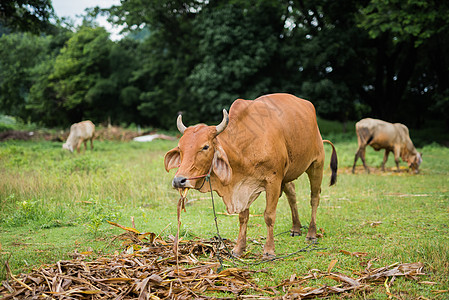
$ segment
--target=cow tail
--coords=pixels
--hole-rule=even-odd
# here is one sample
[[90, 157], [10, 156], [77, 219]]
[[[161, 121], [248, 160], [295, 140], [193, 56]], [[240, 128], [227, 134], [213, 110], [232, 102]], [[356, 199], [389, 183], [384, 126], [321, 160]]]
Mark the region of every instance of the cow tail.
[[323, 143], [327, 143], [331, 145], [332, 147], [332, 151], [330, 163], [331, 172], [332, 172], [331, 176], [330, 185], [331, 186], [335, 184], [337, 180], [337, 175], [338, 163], [337, 154], [334, 146], [333, 143], [328, 140], [323, 140]]

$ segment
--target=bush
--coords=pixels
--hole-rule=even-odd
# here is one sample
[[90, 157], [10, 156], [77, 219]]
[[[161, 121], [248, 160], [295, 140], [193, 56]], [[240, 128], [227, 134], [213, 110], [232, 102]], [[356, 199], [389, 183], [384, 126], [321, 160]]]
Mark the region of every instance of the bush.
[[[43, 204], [41, 200], [32, 199], [24, 201], [16, 201], [16, 208], [12, 214], [7, 215], [4, 220], [4, 224], [9, 227], [13, 227], [22, 226], [30, 224], [51, 224], [63, 224], [58, 218], [59, 214], [55, 211], [48, 210], [47, 206]], [[10, 200], [14, 200], [15, 196], [14, 194], [9, 196]], [[59, 227], [54, 225], [51, 227]]]
[[4, 115], [0, 115], [0, 132], [5, 131], [12, 130], [15, 128], [16, 124], [16, 120], [12, 117]]
[[91, 201], [94, 200], [90, 198], [88, 202], [93, 202], [86, 213], [87, 224], [86, 225], [90, 232], [96, 235], [98, 230], [101, 225], [107, 221], [111, 221], [116, 222], [121, 218], [121, 213], [122, 207], [115, 204], [115, 202], [111, 199], [107, 199], [103, 201]]

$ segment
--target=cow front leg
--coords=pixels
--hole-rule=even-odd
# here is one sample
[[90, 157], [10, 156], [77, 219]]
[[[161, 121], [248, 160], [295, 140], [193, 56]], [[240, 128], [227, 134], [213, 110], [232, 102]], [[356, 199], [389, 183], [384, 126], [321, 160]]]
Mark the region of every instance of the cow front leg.
[[399, 162], [401, 161], [399, 161], [400, 155], [400, 147], [398, 146], [396, 146], [393, 151], [394, 153], [396, 166], [397, 168], [397, 172], [400, 172]]
[[247, 209], [240, 213], [239, 214], [239, 222], [240, 224], [239, 233], [238, 237], [237, 242], [232, 251], [232, 255], [238, 257], [240, 257], [244, 252], [246, 248], [246, 240], [247, 226], [249, 218], [249, 209]]
[[384, 173], [385, 169], [385, 165], [389, 155], [390, 150], [389, 152], [389, 150], [385, 150], [385, 152], [383, 160], [381, 167], [381, 169]]
[[82, 140], [79, 140], [77, 143], [76, 148], [78, 153], [80, 153], [81, 149]]
[[312, 241], [316, 240], [316, 219], [317, 209], [319, 204], [320, 198], [321, 186], [323, 174], [323, 162], [314, 162], [309, 168], [306, 172], [309, 178], [310, 183], [311, 195], [311, 220], [309, 225], [308, 232], [306, 238], [307, 240]]
[[267, 228], [267, 237], [266, 242], [264, 246], [264, 257], [267, 258], [275, 257], [274, 234], [273, 234], [276, 215], [276, 210], [279, 197], [281, 189], [281, 183], [278, 184], [272, 184], [266, 188], [266, 206], [264, 214], [264, 217]]
[[301, 235], [301, 227], [302, 227], [299, 219], [297, 206], [296, 199], [295, 184], [292, 182], [288, 182], [290, 183], [285, 184], [283, 190], [286, 194], [291, 211], [292, 217], [292, 224], [291, 235], [292, 237]]

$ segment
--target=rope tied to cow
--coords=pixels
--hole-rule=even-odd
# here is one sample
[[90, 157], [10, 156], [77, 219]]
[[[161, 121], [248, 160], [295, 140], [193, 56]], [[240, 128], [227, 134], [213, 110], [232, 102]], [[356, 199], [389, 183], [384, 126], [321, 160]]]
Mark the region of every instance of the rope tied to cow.
[[[212, 164], [208, 172], [205, 174], [187, 178], [187, 180], [190, 180], [204, 178], [204, 181], [198, 189], [199, 191], [203, 187], [206, 182], [209, 182], [210, 192], [214, 216], [214, 220], [216, 229], [216, 237], [214, 237], [218, 239], [217, 251], [215, 252], [217, 259], [220, 263], [220, 267], [218, 268], [217, 272], [221, 272], [224, 268], [223, 264], [223, 260], [220, 254], [222, 248], [226, 249], [227, 254], [232, 260], [233, 266], [235, 261], [234, 257], [231, 252], [227, 247], [223, 239], [220, 234], [218, 224], [214, 201], [212, 185], [211, 180]], [[178, 222], [178, 228], [174, 243], [173, 250], [175, 254], [176, 259], [178, 268], [179, 268], [177, 251], [178, 251], [179, 232], [181, 222], [180, 219], [180, 214], [183, 209], [185, 211], [186, 190], [184, 193], [181, 193], [181, 196], [178, 202], [177, 212]]]
[[[213, 193], [211, 179], [210, 172], [210, 170], [208, 174], [205, 178], [206, 179], [204, 180], [209, 182], [211, 198], [212, 206], [213, 209], [215, 226], [216, 226], [217, 236], [221, 245], [223, 245], [227, 252], [227, 253], [232, 260], [233, 266], [234, 264], [234, 257], [231, 252], [227, 247], [225, 243], [219, 232], [219, 230], [216, 211], [215, 208]], [[223, 261], [220, 255], [220, 247], [217, 247], [216, 255], [218, 260], [220, 264], [220, 269], [219, 267], [218, 272], [219, 272], [224, 269], [223, 268]], [[204, 181], [203, 184], [204, 186]]]
[[[193, 180], [202, 178], [206, 178], [205, 179], [201, 185], [198, 189], [199, 191], [204, 186], [205, 182], [210, 181], [211, 174], [213, 166], [211, 163], [211, 165], [208, 172], [206, 174], [190, 177], [186, 179], [189, 180]], [[210, 184], [210, 188], [212, 192], [212, 187]]]
[[[214, 216], [214, 220], [216, 231], [216, 235], [214, 238], [218, 240], [217, 250], [215, 253], [215, 255], [221, 266], [217, 269], [217, 272], [221, 272], [224, 268], [221, 252], [222, 249], [225, 249], [226, 254], [231, 260], [233, 267], [235, 267], [237, 263], [237, 259], [232, 253], [227, 246], [225, 242], [220, 233], [218, 223], [218, 219], [215, 207], [215, 203], [214, 199], [211, 179], [212, 165], [211, 166], [206, 174], [187, 178], [188, 180], [204, 178], [204, 181], [198, 189], [199, 191], [203, 187], [206, 182], [209, 182], [210, 194], [212, 204], [212, 208]], [[285, 259], [292, 256], [302, 252], [306, 252], [324, 250], [328, 248], [317, 248], [318, 241], [314, 240], [306, 246], [298, 250], [291, 253], [285, 255], [272, 257], [268, 259], [263, 259], [259, 261], [253, 262], [247, 262], [241, 259], [238, 259], [238, 262], [244, 265], [250, 266], [251, 265], [257, 265], [261, 264], [275, 261]], [[176, 237], [175, 236], [174, 250], [177, 262], [178, 266], [178, 258], [177, 253], [179, 237], [180, 218], [180, 214], [183, 209], [185, 212], [185, 203], [186, 197], [184, 192], [184, 196], [182, 193], [178, 203], [178, 231]], [[276, 236], [287, 233], [290, 231], [285, 231], [287, 232], [282, 232], [275, 235]]]

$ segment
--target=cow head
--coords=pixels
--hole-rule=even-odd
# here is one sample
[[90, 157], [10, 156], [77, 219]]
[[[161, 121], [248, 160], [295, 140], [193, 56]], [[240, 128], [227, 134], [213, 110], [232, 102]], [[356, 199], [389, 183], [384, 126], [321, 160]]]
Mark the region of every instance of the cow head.
[[419, 173], [419, 167], [422, 162], [422, 153], [416, 152], [416, 154], [408, 157], [407, 162], [411, 170], [415, 173]]
[[71, 151], [69, 152], [73, 152], [73, 147], [69, 142], [68, 144], [67, 142], [63, 144], [62, 148]]
[[174, 148], [166, 153], [164, 159], [165, 168], [167, 172], [171, 169], [179, 167], [172, 182], [173, 187], [179, 189], [191, 188], [200, 189], [204, 183], [206, 175], [213, 172], [219, 179], [225, 185], [229, 183], [232, 175], [232, 170], [225, 152], [216, 138], [228, 125], [229, 119], [227, 111], [223, 109], [223, 120], [218, 126], [208, 126], [204, 124], [195, 125], [187, 128], [182, 122], [182, 116], [178, 115], [177, 126], [182, 135], [177, 147]]

